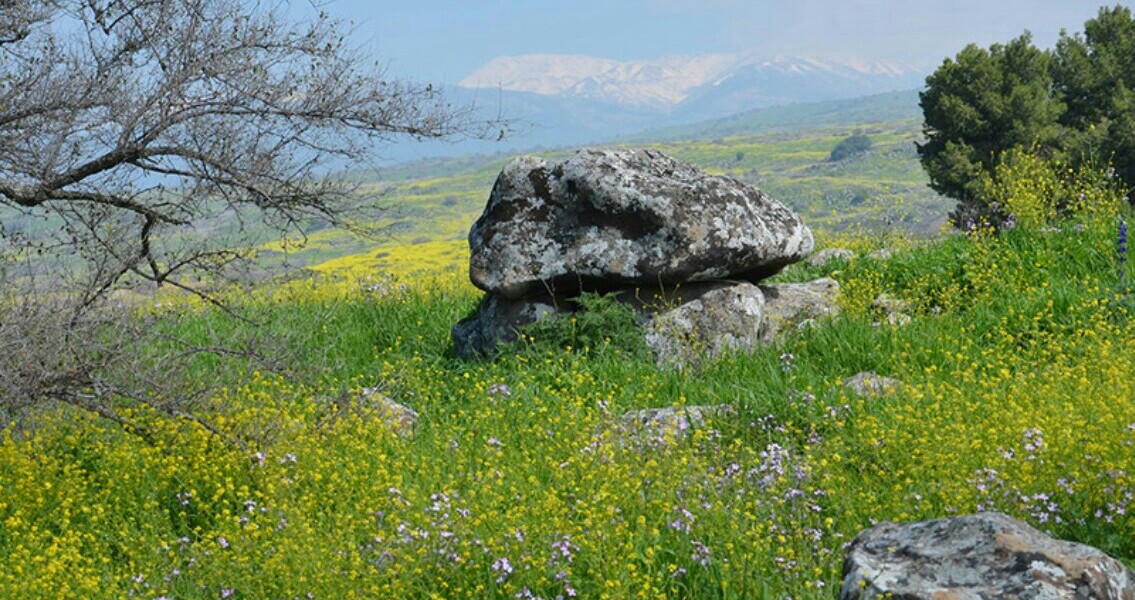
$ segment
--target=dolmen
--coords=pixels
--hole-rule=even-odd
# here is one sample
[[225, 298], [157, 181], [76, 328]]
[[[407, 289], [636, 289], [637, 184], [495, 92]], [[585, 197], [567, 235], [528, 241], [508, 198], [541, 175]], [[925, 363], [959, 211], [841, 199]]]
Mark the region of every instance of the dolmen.
[[694, 166], [650, 149], [582, 149], [563, 162], [551, 163], [535, 156], [519, 156], [505, 165], [495, 183], [486, 207], [470, 230], [470, 279], [485, 295], [476, 313], [452, 328], [455, 352], [466, 359], [491, 353], [498, 344], [515, 340], [520, 328], [549, 316], [577, 311], [577, 297], [583, 292], [612, 293], [640, 313], [645, 338], [661, 365], [688, 366], [727, 351], [746, 351], [794, 326], [834, 313], [838, 284], [830, 278], [803, 284], [764, 285], [760, 282], [813, 252], [813, 235], [797, 213], [753, 187], [730, 177], [707, 174]]

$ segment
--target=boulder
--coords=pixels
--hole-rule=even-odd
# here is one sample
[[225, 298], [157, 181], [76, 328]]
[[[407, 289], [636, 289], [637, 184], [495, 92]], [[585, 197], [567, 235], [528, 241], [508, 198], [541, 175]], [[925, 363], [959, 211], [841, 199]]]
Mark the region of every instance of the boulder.
[[1054, 539], [1024, 523], [999, 513], [983, 513], [931, 521], [905, 524], [882, 523], [859, 534], [852, 542], [845, 558], [840, 598], [844, 600], [899, 598], [912, 600], [979, 599], [1012, 598], [1023, 599], [1135, 599], [1135, 574], [1119, 561], [1090, 546]]
[[691, 165], [649, 149], [605, 150], [583, 149], [561, 164], [550, 164], [537, 157], [518, 157], [507, 164], [498, 177], [485, 210], [470, 230], [470, 277], [477, 287], [503, 298], [515, 299], [546, 290], [567, 294], [583, 291], [607, 291], [639, 285], [663, 286], [727, 278], [757, 281], [808, 255], [814, 246], [811, 232], [796, 213], [752, 187], [729, 177], [709, 175]]
[[772, 342], [783, 332], [795, 327], [806, 326], [818, 319], [835, 316], [839, 313], [838, 303], [840, 286], [838, 282], [830, 278], [820, 278], [810, 282], [760, 285], [765, 301], [765, 319], [762, 327], [761, 338]]
[[[569, 315], [580, 309], [576, 297], [545, 294], [517, 299], [509, 299], [493, 294], [486, 294], [475, 312], [455, 325], [450, 332], [456, 356], [469, 359], [492, 354], [498, 344], [508, 343], [516, 340], [521, 329], [545, 318], [556, 315]], [[759, 294], [759, 290], [748, 282], [726, 281], [697, 282], [671, 287], [642, 286], [615, 291], [616, 299], [638, 313], [643, 324], [670, 322], [677, 310], [692, 302], [700, 302], [680, 313], [701, 311], [707, 301], [711, 306], [711, 313], [701, 321], [700, 336], [696, 338], [704, 346], [706, 341], [737, 332], [737, 325], [721, 311], [735, 307], [723, 306], [720, 301], [729, 297], [709, 294], [714, 291], [737, 286], [751, 294]], [[712, 332], [722, 330], [721, 336]], [[708, 293], [710, 298], [702, 301]]]
[[459, 322], [450, 330], [456, 356], [465, 360], [491, 354], [498, 344], [516, 341], [519, 329], [554, 314], [570, 313], [576, 309], [576, 305], [568, 299], [545, 294], [531, 298], [509, 299], [492, 294], [486, 294], [475, 313]]
[[834, 260], [849, 260], [855, 257], [855, 253], [849, 249], [839, 248], [826, 248], [815, 253], [810, 256], [807, 261], [810, 266], [817, 267], [821, 267]]
[[[748, 282], [727, 280], [689, 283], [672, 287], [636, 287], [616, 291], [616, 298], [637, 312], [644, 326], [644, 337], [661, 367], [694, 367], [727, 351], [748, 351], [761, 343], [773, 343], [785, 327], [800, 327], [837, 313], [838, 282], [826, 278], [804, 283], [757, 286]], [[568, 315], [580, 308], [573, 297], [544, 294], [528, 298], [510, 299], [487, 293], [476, 312], [453, 327], [451, 335], [456, 355], [466, 360], [491, 354], [497, 345], [517, 340], [519, 329], [552, 315]]]
[[758, 343], [762, 327], [764, 296], [756, 285], [746, 282], [720, 282], [704, 287], [696, 297], [690, 298], [675, 308], [659, 313], [645, 325], [645, 341], [654, 352], [659, 367], [675, 367], [696, 366], [706, 359], [712, 359], [727, 351], [749, 351]]
[[869, 371], [863, 371], [843, 381], [843, 386], [859, 396], [885, 396], [902, 390], [902, 383], [896, 379], [879, 375]]

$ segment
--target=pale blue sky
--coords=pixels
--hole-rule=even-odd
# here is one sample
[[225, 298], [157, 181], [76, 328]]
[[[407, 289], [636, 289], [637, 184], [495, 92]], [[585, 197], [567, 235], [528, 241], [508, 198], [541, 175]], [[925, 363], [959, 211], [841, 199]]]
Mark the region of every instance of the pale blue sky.
[[1084, 21], [1094, 16], [1102, 4], [1099, 0], [661, 0], [327, 0], [323, 8], [332, 15], [355, 24], [355, 40], [367, 48], [396, 75], [440, 83], [455, 83], [495, 56], [537, 53], [582, 54], [615, 59], [643, 59], [668, 55], [750, 51], [771, 56], [803, 54], [903, 60], [934, 66], [972, 41], [984, 45], [1009, 40], [1028, 28], [1039, 45], [1051, 46], [1061, 28], [1080, 32]]

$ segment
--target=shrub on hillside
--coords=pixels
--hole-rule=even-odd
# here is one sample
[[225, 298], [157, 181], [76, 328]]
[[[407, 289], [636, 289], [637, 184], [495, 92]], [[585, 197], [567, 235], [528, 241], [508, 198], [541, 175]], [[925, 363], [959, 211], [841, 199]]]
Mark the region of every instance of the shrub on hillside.
[[831, 152], [829, 159], [830, 162], [835, 162], [856, 156], [865, 152], [871, 147], [872, 143], [870, 139], [867, 135], [857, 133], [840, 141]]

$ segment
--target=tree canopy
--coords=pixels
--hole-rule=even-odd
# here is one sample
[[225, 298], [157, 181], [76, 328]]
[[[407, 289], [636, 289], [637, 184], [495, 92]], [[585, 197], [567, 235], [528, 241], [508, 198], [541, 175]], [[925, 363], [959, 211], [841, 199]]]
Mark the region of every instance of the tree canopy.
[[927, 87], [920, 95], [926, 141], [918, 145], [919, 156], [933, 189], [959, 202], [951, 218], [957, 226], [981, 217], [996, 223], [1002, 217], [983, 191], [982, 177], [991, 176], [1006, 150], [1027, 147], [1044, 157], [1059, 157], [1072, 166], [1111, 164], [1127, 185], [1135, 185], [1135, 58], [1135, 23], [1129, 8], [1101, 8], [1097, 17], [1086, 22], [1084, 35], [1063, 33], [1054, 51], [1035, 48], [1028, 32], [1005, 44], [994, 44], [988, 50], [972, 44], [944, 63], [927, 79]]

